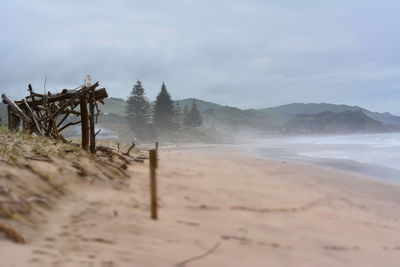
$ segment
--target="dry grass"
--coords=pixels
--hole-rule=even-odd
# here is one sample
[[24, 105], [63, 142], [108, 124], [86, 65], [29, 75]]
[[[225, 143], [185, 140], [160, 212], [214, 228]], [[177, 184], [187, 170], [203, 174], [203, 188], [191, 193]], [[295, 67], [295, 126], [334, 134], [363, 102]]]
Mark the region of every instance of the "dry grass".
[[[68, 144], [56, 141], [40, 136], [31, 135], [25, 132], [9, 132], [5, 127], [0, 127], [0, 239], [3, 232], [6, 238], [18, 243], [26, 243], [25, 239], [16, 231], [22, 229], [33, 229], [50, 216], [48, 213], [58, 200], [69, 193], [68, 186], [80, 180], [91, 182], [95, 179], [109, 183], [119, 183], [129, 177], [125, 171], [127, 162], [117, 155], [103, 156], [95, 156], [81, 150], [80, 146], [72, 143]], [[28, 237], [30, 232], [24, 232]], [[13, 228], [6, 226], [11, 224]]]

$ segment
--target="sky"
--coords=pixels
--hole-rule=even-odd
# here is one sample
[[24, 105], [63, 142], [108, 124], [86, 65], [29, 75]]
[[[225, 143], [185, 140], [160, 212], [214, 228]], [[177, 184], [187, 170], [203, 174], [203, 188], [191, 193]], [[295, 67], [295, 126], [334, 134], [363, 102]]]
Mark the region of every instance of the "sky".
[[103, 87], [107, 88], [110, 96], [126, 99], [137, 78], [142, 81], [148, 97], [152, 100], [157, 96], [163, 80], [173, 99], [196, 98], [240, 108], [263, 108], [296, 102], [311, 103], [331, 103], [357, 105], [376, 111], [400, 114], [400, 0], [248, 0], [244, 1], [224, 0], [117, 1], [80, 1], [0, 0], [0, 91], [18, 100], [27, 94], [26, 88], [30, 82], [39, 93], [43, 91], [45, 77], [47, 76], [46, 90], [54, 92], [67, 88], [75, 88], [83, 83], [84, 77], [88, 74]]

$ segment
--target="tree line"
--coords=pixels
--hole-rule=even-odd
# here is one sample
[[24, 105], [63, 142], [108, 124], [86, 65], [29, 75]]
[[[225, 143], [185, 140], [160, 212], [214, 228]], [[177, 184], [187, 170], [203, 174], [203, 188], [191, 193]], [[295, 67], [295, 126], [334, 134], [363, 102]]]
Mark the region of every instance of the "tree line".
[[169, 93], [164, 82], [162, 83], [160, 92], [157, 96], [153, 106], [146, 95], [142, 82], [138, 80], [133, 87], [128, 98], [126, 110], [128, 123], [131, 129], [138, 138], [144, 140], [152, 140], [156, 138], [158, 132], [163, 130], [172, 131], [177, 131], [181, 129], [193, 128], [201, 126], [202, 122], [202, 117], [197, 107], [196, 102], [194, 98], [190, 109], [186, 104], [182, 110], [178, 101], [174, 102]]

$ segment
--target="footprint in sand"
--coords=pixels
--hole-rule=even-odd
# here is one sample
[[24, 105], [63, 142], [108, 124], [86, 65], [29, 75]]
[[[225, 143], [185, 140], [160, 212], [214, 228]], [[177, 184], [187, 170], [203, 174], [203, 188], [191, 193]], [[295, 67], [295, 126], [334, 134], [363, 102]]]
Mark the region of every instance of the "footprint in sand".
[[232, 236], [224, 235], [220, 237], [225, 240], [236, 240], [242, 242], [252, 242], [254, 241], [245, 237]]
[[186, 221], [177, 220], [176, 222], [181, 224], [185, 224], [191, 226], [195, 226], [197, 227], [201, 225], [198, 223]]
[[48, 253], [45, 251], [37, 250], [33, 250], [33, 253], [36, 254], [42, 255], [46, 255]]
[[327, 246], [323, 246], [322, 248], [326, 250], [343, 251], [359, 250], [359, 247], [357, 246], [352, 246], [350, 247], [346, 246], [342, 246], [331, 245]]
[[58, 235], [61, 237], [66, 237], [70, 236], [70, 233], [66, 232], [62, 232]]
[[383, 246], [382, 249], [385, 250], [400, 250], [400, 246], [388, 247], [390, 246]]
[[287, 249], [289, 250], [294, 249], [290, 246], [283, 246], [277, 243], [268, 243], [260, 241], [260, 242], [257, 243], [260, 245], [267, 246], [274, 249]]
[[221, 235], [221, 239], [228, 240], [234, 240], [238, 241], [242, 244], [256, 244], [264, 246], [267, 246], [274, 249], [287, 249], [289, 250], [294, 249], [290, 246], [283, 246], [277, 243], [268, 243], [261, 241], [259, 241], [257, 242], [251, 239], [244, 237], [227, 235], [223, 235], [222, 237]]
[[39, 258], [33, 258], [28, 261], [28, 262], [33, 263], [41, 262], [43, 260]]
[[101, 267], [116, 267], [115, 263], [112, 261], [102, 261], [101, 263]]
[[43, 255], [54, 257], [57, 257], [57, 255], [52, 253], [46, 252], [48, 251], [38, 250], [33, 250], [32, 252], [34, 253], [32, 254]]
[[87, 261], [80, 261], [81, 264], [83, 264], [83, 266], [92, 267], [94, 266], [93, 262]]
[[221, 208], [206, 205], [202, 204], [203, 205], [195, 206], [186, 206], [186, 208], [193, 209], [208, 210], [218, 210]]

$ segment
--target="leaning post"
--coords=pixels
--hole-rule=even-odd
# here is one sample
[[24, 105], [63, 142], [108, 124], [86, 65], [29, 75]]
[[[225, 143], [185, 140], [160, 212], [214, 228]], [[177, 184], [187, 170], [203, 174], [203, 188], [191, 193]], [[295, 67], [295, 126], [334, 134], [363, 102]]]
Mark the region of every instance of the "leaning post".
[[89, 149], [89, 116], [87, 104], [86, 94], [83, 94], [80, 98], [80, 102], [81, 120], [82, 142], [82, 149], [86, 150], [87, 152]]
[[95, 125], [95, 115], [94, 92], [94, 88], [91, 93], [90, 91], [91, 96], [89, 102], [90, 120], [90, 152], [93, 154], [97, 153], [96, 152], [96, 143], [95, 138], [96, 140]]
[[158, 212], [157, 195], [157, 191], [156, 170], [156, 151], [155, 149], [151, 149], [150, 151], [149, 149], [149, 159], [150, 179], [150, 192], [151, 198], [150, 196], [151, 204], [151, 219], [156, 220], [158, 219]]
[[158, 168], [158, 159], [159, 161], [158, 154], [158, 142], [156, 142], [155, 145], [155, 167]]

